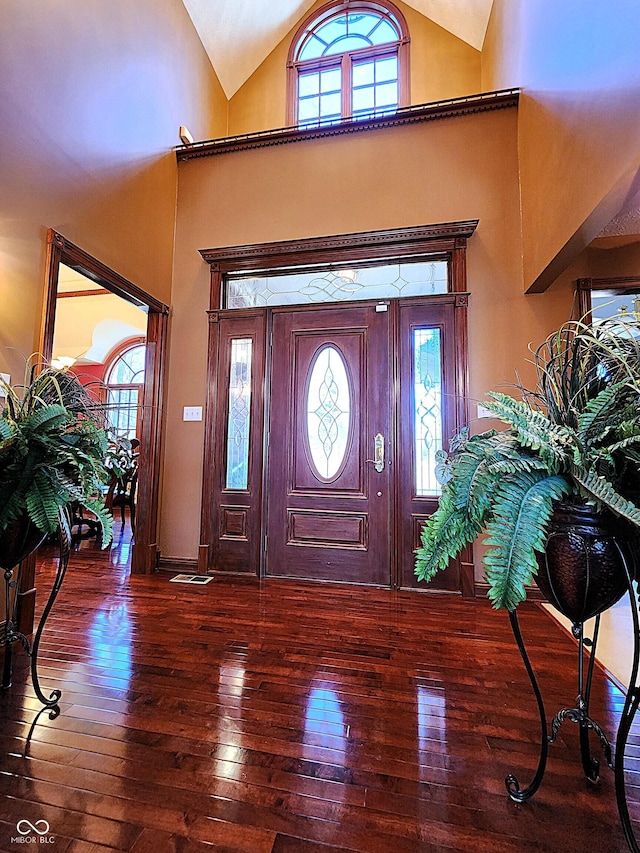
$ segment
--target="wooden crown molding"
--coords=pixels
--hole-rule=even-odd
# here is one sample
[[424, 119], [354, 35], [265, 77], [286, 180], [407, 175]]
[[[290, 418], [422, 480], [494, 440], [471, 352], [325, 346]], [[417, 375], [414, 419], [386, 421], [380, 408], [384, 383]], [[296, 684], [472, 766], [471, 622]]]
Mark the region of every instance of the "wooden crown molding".
[[471, 238], [478, 224], [478, 220], [355, 233], [342, 235], [220, 248], [202, 249], [200, 253], [205, 261], [220, 272], [241, 271], [264, 267], [279, 268], [332, 260], [341, 253], [345, 259], [352, 253], [360, 258], [396, 257], [428, 252], [448, 252], [459, 246], [456, 241]]
[[583, 278], [577, 279], [577, 286], [579, 290], [606, 289], [632, 289], [640, 287], [640, 275], [638, 276], [626, 276], [593, 278]]
[[398, 126], [518, 106], [520, 89], [507, 89], [465, 97], [399, 108], [394, 114], [365, 120], [345, 119], [335, 124], [314, 128], [289, 127], [198, 142], [175, 148], [178, 162], [207, 156], [336, 136], [348, 135], [382, 128]]
[[61, 253], [61, 262], [73, 269], [77, 269], [86, 277], [109, 290], [119, 296], [142, 307], [147, 307], [158, 314], [169, 314], [169, 307], [102, 263], [77, 246], [55, 230], [49, 229], [47, 241]]

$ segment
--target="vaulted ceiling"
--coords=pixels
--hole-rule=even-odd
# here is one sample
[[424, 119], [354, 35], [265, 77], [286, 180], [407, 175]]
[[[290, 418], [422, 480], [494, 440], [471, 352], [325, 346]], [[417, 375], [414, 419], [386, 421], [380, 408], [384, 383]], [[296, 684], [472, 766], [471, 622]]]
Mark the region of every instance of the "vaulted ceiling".
[[[227, 97], [231, 98], [282, 39], [314, 4], [315, 0], [182, 0], [197, 30]], [[406, 0], [406, 4], [477, 49], [482, 49], [493, 0]]]

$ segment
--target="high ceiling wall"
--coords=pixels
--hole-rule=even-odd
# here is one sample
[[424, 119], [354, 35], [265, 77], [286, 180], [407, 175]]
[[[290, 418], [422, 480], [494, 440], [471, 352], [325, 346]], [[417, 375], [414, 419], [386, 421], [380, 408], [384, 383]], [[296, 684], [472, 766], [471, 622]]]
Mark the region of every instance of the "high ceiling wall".
[[[412, 105], [475, 94], [481, 91], [481, 52], [400, 0], [396, 0], [395, 4], [405, 16], [411, 39], [410, 85]], [[229, 105], [229, 134], [233, 135], [281, 127], [286, 125], [286, 65], [289, 48], [299, 25], [298, 21], [231, 99]], [[324, 5], [324, 0], [319, 0], [312, 9]]]
[[636, 34], [640, 31], [640, 4], [633, 0], [604, 4], [599, 0], [584, 0], [559, 3], [555, 0], [495, 0], [483, 52], [483, 85], [489, 89], [516, 85], [523, 88], [519, 113], [519, 145], [523, 241], [523, 275], [525, 288], [544, 289], [600, 232], [637, 192], [640, 163], [640, 67]]
[[136, 2], [88, 0], [75, 4], [41, 0], [37, 3], [3, 3], [0, 33], [0, 320], [0, 371], [21, 373], [19, 352], [30, 353], [37, 345], [44, 285], [47, 229], [51, 227], [159, 299], [170, 302], [176, 189], [176, 165], [172, 147], [179, 143], [178, 127], [185, 123], [203, 138], [225, 132], [227, 102], [181, 0], [140, 0]]

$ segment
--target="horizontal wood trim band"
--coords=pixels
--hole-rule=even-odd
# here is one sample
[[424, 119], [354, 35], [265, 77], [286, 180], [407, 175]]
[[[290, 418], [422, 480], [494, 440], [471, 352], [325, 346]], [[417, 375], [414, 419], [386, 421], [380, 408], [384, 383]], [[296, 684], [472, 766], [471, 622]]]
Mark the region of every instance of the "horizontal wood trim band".
[[336, 124], [315, 128], [300, 129], [296, 127], [288, 127], [198, 142], [176, 148], [176, 155], [179, 162], [202, 157], [329, 137], [349, 135], [388, 127], [392, 127], [518, 106], [519, 89], [507, 89], [465, 97], [399, 108], [394, 114], [365, 120], [343, 120]]
[[161, 557], [158, 563], [158, 569], [161, 571], [173, 572], [189, 574], [198, 574], [198, 562], [196, 559], [178, 558], [163, 558]]
[[[530, 586], [527, 589], [527, 600], [530, 601], [544, 602], [546, 600], [538, 588]], [[490, 588], [488, 583], [476, 581], [474, 585], [475, 597], [486, 597]]]
[[271, 269], [297, 266], [313, 259], [313, 264], [334, 261], [338, 253], [356, 253], [353, 257], [396, 257], [425, 253], [427, 243], [431, 253], [445, 252], [454, 250], [456, 240], [470, 238], [476, 230], [479, 220], [469, 220], [454, 222], [347, 234], [306, 239], [228, 247], [204, 249], [200, 250], [203, 259], [222, 272], [227, 272], [267, 267]]
[[81, 290], [58, 292], [56, 297], [57, 299], [93, 296], [111, 295], [111, 291], [104, 288], [96, 288], [98, 289], [86, 290]]

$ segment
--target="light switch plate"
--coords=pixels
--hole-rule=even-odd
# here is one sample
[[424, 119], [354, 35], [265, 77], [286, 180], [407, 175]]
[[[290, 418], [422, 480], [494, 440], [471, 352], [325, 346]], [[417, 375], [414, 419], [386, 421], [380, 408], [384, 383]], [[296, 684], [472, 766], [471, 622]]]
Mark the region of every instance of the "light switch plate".
[[493, 418], [495, 417], [488, 408], [481, 404], [477, 404], [477, 418]]
[[203, 416], [202, 413], [203, 411], [202, 406], [193, 406], [189, 407], [183, 407], [183, 421], [202, 421]]

